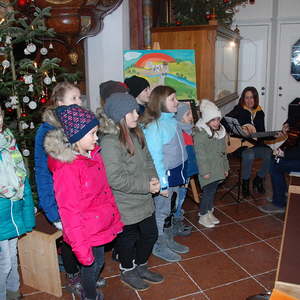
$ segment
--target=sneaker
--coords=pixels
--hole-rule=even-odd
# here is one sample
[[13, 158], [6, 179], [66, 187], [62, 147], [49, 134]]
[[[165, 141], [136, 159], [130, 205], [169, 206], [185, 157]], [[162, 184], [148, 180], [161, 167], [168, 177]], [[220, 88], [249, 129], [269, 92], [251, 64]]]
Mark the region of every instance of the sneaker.
[[208, 211], [208, 217], [211, 222], [211, 223], [215, 224], [215, 225], [220, 223], [220, 220], [214, 216], [213, 211], [214, 211], [213, 209], [210, 211]]
[[283, 208], [275, 206], [273, 203], [268, 203], [268, 204], [258, 207], [258, 208], [261, 212], [269, 214], [274, 213], [283, 213], [285, 212], [285, 208], [283, 206]]
[[208, 213], [204, 215], [200, 215], [198, 223], [202, 225], [207, 228], [211, 228], [215, 227], [215, 224], [212, 223], [209, 217]]
[[106, 280], [104, 278], [100, 277], [99, 278], [96, 283], [96, 288], [100, 288], [105, 286], [106, 284]]

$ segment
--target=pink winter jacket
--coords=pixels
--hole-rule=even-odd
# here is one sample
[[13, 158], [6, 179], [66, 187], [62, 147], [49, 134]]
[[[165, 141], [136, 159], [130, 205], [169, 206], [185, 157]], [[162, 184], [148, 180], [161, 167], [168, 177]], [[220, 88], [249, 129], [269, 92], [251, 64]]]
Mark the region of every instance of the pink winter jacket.
[[63, 226], [63, 235], [64, 239], [72, 248], [79, 262], [84, 265], [92, 265], [94, 258], [91, 247], [96, 246], [103, 245], [111, 241], [122, 231], [123, 223], [121, 222], [120, 215], [107, 179], [105, 167], [99, 152], [101, 148], [97, 146], [92, 152], [90, 158], [77, 154], [72, 162], [66, 162], [56, 159], [49, 155], [48, 160], [48, 165], [53, 175], [55, 196], [58, 204], [59, 212]]

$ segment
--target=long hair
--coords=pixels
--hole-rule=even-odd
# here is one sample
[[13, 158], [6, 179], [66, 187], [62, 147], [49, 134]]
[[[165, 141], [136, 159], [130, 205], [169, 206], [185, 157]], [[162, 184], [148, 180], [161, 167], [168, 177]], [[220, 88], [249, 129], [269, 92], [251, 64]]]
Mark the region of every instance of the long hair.
[[239, 100], [239, 105], [243, 107], [245, 104], [245, 96], [248, 91], [250, 91], [252, 93], [254, 100], [254, 104], [253, 109], [256, 109], [258, 107], [259, 103], [259, 95], [257, 89], [254, 87], [251, 86], [247, 87], [243, 90]]
[[124, 118], [119, 121], [121, 122], [117, 123], [117, 127], [118, 126], [120, 130], [119, 135], [119, 139], [120, 143], [124, 146], [129, 154], [133, 156], [135, 153], [135, 147], [132, 138], [132, 136], [136, 136], [143, 150], [145, 146], [145, 139], [142, 131], [138, 126], [134, 128], [129, 129], [126, 122], [125, 118]]
[[65, 81], [61, 82], [60, 82], [53, 88], [49, 103], [50, 106], [56, 107], [58, 106], [58, 102], [62, 102], [64, 101], [64, 97], [67, 91], [68, 91], [75, 88], [77, 89], [77, 87], [73, 84], [69, 82]]
[[155, 120], [159, 119], [161, 112], [168, 112], [166, 108], [165, 102], [167, 97], [174, 93], [176, 93], [176, 90], [171, 87], [167, 86], [157, 86], [151, 91], [149, 102], [146, 108], [143, 116], [141, 117], [140, 122], [144, 124], [144, 126], [145, 126]]

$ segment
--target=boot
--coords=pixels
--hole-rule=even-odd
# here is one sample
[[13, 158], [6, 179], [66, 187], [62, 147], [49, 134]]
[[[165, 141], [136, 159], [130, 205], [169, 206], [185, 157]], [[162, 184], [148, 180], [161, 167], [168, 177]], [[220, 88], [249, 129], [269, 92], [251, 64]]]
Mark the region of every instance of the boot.
[[249, 179], [243, 179], [242, 182], [242, 194], [244, 198], [248, 197], [250, 196], [249, 185]]
[[192, 226], [185, 225], [180, 217], [179, 218], [175, 217], [173, 217], [172, 224], [173, 222], [172, 231], [174, 236], [188, 236], [190, 235], [192, 230]]
[[149, 284], [144, 281], [140, 276], [137, 271], [137, 267], [134, 263], [134, 266], [131, 268], [123, 268], [120, 264], [121, 276], [121, 280], [127, 285], [132, 288], [136, 290], [142, 291], [146, 290], [150, 287]]
[[83, 289], [81, 285], [80, 278], [80, 276], [79, 271], [78, 273], [70, 274], [67, 273], [66, 276], [68, 279], [68, 284], [66, 287], [66, 288], [70, 293], [78, 295], [81, 295]]
[[257, 175], [256, 176], [253, 181], [253, 191], [256, 192], [260, 193], [261, 194], [265, 194], [265, 191], [266, 193], [263, 183], [264, 185], [264, 179], [261, 177]]
[[210, 210], [208, 210], [208, 217], [211, 222], [211, 223], [215, 224], [215, 225], [220, 223], [220, 220], [219, 219], [215, 217], [213, 213], [214, 209]]
[[[97, 291], [96, 300], [104, 300], [104, 296], [102, 292], [101, 291]], [[91, 299], [84, 297], [86, 298], [81, 298], [84, 300], [91, 300]]]
[[182, 254], [188, 253], [189, 251], [189, 247], [182, 245], [178, 243], [174, 240], [173, 231], [172, 233], [172, 228], [165, 228], [164, 230], [166, 234], [167, 238], [167, 246], [173, 251]]
[[158, 273], [150, 271], [148, 268], [148, 266], [145, 262], [145, 264], [139, 265], [137, 267], [137, 272], [141, 278], [151, 283], [160, 283], [164, 281], [164, 279], [162, 275]]
[[209, 214], [207, 213], [204, 215], [200, 215], [198, 223], [202, 225], [207, 228], [211, 228], [215, 227], [215, 223], [214, 225], [209, 217]]
[[177, 262], [181, 260], [181, 256], [174, 252], [168, 247], [167, 242], [167, 238], [166, 234], [162, 234], [164, 235], [159, 235], [157, 240], [153, 248], [152, 253], [154, 255], [168, 262]]
[[100, 276], [96, 282], [96, 288], [100, 288], [105, 286], [106, 284], [106, 280], [103, 278], [101, 277]]

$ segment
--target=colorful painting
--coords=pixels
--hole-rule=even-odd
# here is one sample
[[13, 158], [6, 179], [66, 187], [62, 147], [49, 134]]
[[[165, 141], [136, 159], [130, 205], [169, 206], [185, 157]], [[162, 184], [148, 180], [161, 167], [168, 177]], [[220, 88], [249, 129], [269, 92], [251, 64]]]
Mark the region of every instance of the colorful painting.
[[158, 85], [167, 85], [172, 87], [176, 90], [177, 98], [179, 99], [196, 99], [197, 92], [196, 89], [195, 55], [195, 54], [194, 50], [128, 50], [124, 52], [124, 78], [130, 77], [134, 75], [142, 77], [148, 80], [152, 89]]

